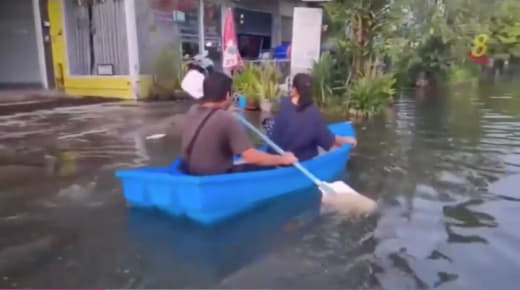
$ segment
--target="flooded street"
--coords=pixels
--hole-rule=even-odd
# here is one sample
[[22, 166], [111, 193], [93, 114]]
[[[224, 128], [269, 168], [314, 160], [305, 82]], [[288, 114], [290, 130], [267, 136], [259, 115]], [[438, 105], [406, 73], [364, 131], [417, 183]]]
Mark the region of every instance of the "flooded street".
[[[361, 221], [349, 220], [336, 213], [320, 214], [320, 195], [314, 190], [289, 194], [213, 228], [204, 228], [183, 219], [174, 219], [158, 214], [128, 208], [123, 199], [119, 182], [114, 176], [115, 169], [147, 165], [166, 165], [178, 154], [181, 117], [175, 115], [186, 110], [188, 103], [110, 103], [71, 107], [0, 116], [0, 258], [0, 287], [37, 288], [247, 288], [482, 289], [516, 289], [520, 281], [520, 229], [520, 87], [504, 84], [478, 89], [468, 86], [427, 94], [409, 93], [398, 99], [386, 116], [356, 124], [359, 146], [353, 153], [345, 179], [355, 188], [380, 201], [380, 215]], [[148, 135], [168, 133], [162, 139], [147, 139]]]

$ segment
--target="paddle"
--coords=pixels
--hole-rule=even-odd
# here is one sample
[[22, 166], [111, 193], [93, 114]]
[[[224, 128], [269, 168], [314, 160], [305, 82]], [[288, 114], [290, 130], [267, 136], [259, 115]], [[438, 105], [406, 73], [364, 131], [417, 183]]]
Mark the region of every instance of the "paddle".
[[[354, 212], [367, 214], [373, 212], [376, 206], [374, 201], [358, 193], [344, 182], [342, 181], [336, 181], [332, 183], [325, 182], [320, 180], [313, 174], [301, 165], [302, 164], [298, 162], [292, 165], [301, 172], [315, 184], [320, 190], [324, 194], [325, 200], [334, 205], [341, 205], [341, 209], [350, 213]], [[238, 120], [256, 134], [274, 150], [279, 154], [285, 154], [284, 150], [282, 149], [269, 138], [249, 122], [240, 114], [235, 114]]]

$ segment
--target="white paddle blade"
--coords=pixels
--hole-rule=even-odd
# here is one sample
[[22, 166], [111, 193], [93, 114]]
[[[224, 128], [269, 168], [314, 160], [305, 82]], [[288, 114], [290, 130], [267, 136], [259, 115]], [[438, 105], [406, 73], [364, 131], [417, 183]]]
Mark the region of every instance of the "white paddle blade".
[[359, 194], [359, 193], [349, 186], [349, 185], [342, 181], [335, 181], [337, 182], [329, 183], [325, 183], [327, 186], [329, 191], [332, 191], [332, 193], [341, 194]]
[[345, 215], [366, 216], [370, 215], [375, 211], [377, 206], [375, 201], [360, 194], [342, 181], [338, 181], [333, 183], [326, 183], [327, 190], [333, 190], [335, 193], [323, 192], [322, 200], [322, 204], [335, 210]]

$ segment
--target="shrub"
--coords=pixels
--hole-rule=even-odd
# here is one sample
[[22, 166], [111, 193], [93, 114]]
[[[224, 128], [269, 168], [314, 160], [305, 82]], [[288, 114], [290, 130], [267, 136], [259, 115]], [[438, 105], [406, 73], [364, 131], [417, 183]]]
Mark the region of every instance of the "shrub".
[[517, 1], [504, 1], [499, 4], [495, 10], [491, 19], [491, 33], [489, 41], [489, 53], [491, 57], [500, 60], [520, 59], [520, 22], [519, 18], [520, 8], [520, 3]]
[[350, 113], [357, 115], [370, 115], [378, 113], [386, 107], [396, 92], [394, 87], [396, 82], [396, 80], [392, 74], [385, 74], [378, 76], [365, 76], [360, 78], [353, 82], [352, 86], [348, 89], [348, 98], [346, 102], [346, 106]]
[[270, 63], [260, 64], [261, 65], [249, 64], [245, 65], [239, 73], [235, 74], [233, 78], [235, 91], [236, 91], [244, 95], [248, 98], [257, 100], [264, 99], [275, 99], [279, 97], [280, 93], [280, 89], [278, 80], [280, 79], [280, 73], [275, 64]]
[[312, 73], [311, 73], [313, 81], [313, 96], [316, 102], [321, 105], [326, 104], [329, 99], [333, 96], [332, 87], [332, 75], [331, 73], [333, 65], [333, 60], [331, 54], [325, 52], [320, 58], [320, 59], [313, 64]]
[[154, 64], [152, 84], [150, 88], [150, 96], [171, 97], [176, 95], [181, 89], [181, 85], [185, 72], [181, 49], [178, 45], [172, 43], [171, 45], [161, 50], [158, 55]]
[[339, 46], [333, 49], [329, 54], [329, 52], [322, 54], [319, 60], [313, 64], [312, 72], [311, 73], [313, 80], [313, 95], [316, 103], [323, 106], [329, 104], [334, 103], [341, 99], [345, 94], [347, 86], [351, 77], [349, 69], [351, 66], [350, 60], [351, 58], [346, 48]]
[[280, 73], [277, 68], [275, 64], [271, 63], [266, 63], [258, 66], [258, 78], [255, 84], [256, 93], [261, 99], [265, 99], [269, 100], [276, 99], [280, 97], [280, 88], [278, 80], [280, 79]]
[[479, 67], [470, 63], [469, 64], [463, 65], [456, 65], [452, 66], [448, 72], [448, 75], [450, 83], [454, 84], [470, 82], [475, 82], [477, 79], [479, 75]]
[[233, 85], [235, 92], [242, 94], [248, 98], [258, 98], [258, 95], [256, 93], [255, 84], [259, 76], [259, 72], [256, 66], [250, 63], [248, 63], [237, 73], [233, 77]]

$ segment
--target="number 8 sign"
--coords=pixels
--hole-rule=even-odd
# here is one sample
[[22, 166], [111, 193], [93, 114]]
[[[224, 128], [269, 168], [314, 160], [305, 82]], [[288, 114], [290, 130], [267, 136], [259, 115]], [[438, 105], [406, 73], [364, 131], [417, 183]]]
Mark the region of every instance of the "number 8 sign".
[[488, 35], [484, 34], [479, 35], [474, 38], [473, 43], [471, 50], [467, 52], [469, 53], [467, 55], [470, 60], [478, 64], [485, 65], [489, 64], [489, 59], [487, 55], [488, 50], [487, 43], [489, 39]]
[[487, 53], [487, 43], [489, 39], [489, 37], [485, 34], [481, 34], [477, 36], [476, 36], [473, 42], [473, 46], [471, 52], [473, 57], [481, 57], [486, 55]]

